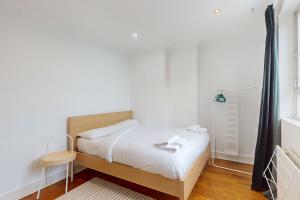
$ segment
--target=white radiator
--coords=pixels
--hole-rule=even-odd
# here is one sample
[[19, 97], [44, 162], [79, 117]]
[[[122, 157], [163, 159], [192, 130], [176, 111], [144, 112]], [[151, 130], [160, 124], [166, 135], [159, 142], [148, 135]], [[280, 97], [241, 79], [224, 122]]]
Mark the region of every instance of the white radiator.
[[273, 200], [296, 200], [300, 199], [300, 159], [293, 151], [289, 149], [283, 150], [281, 147], [277, 146], [263, 174], [263, 175], [267, 181]]

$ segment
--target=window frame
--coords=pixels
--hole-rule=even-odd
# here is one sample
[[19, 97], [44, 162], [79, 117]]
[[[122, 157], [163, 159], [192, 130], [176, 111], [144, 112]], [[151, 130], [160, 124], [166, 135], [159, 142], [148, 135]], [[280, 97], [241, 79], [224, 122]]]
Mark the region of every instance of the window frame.
[[[299, 57], [300, 51], [299, 53], [300, 41], [300, 25], [299, 27], [300, 21], [300, 3], [295, 10], [294, 13], [294, 34], [295, 32], [294, 42], [295, 46], [294, 47], [294, 53], [293, 57], [294, 61], [294, 81], [293, 85], [294, 95], [294, 107], [293, 105], [294, 111], [294, 118], [300, 121], [300, 101], [298, 98], [299, 95], [300, 97], [300, 85], [299, 76], [300, 68]], [[298, 102], [299, 100], [299, 104], [298, 106]], [[299, 109], [299, 113], [298, 111]]]
[[295, 119], [300, 120], [300, 117], [298, 111], [298, 96], [299, 92], [298, 85], [298, 64], [298, 51], [299, 39], [298, 35], [299, 33], [298, 29], [299, 29], [298, 23], [300, 22], [298, 18], [299, 12], [299, 8], [297, 7], [294, 13], [294, 31], [295, 35], [294, 40], [294, 44], [295, 44], [293, 53], [294, 53], [293, 57], [294, 61], [294, 73], [295, 73], [293, 78], [294, 78], [293, 82], [294, 98], [293, 97], [294, 104], [293, 108], [294, 112], [294, 115], [293, 113]]
[[[299, 76], [300, 70], [300, 64], [299, 60], [300, 54], [300, 5], [299, 3], [294, 12], [294, 29], [295, 27], [294, 34], [295, 32], [294, 42], [295, 46], [294, 47], [294, 53], [293, 57], [294, 61], [294, 83], [293, 87], [294, 93], [294, 118], [299, 121], [300, 121], [300, 99], [298, 99], [298, 95], [300, 98], [300, 74]], [[299, 104], [298, 102], [299, 100]]]

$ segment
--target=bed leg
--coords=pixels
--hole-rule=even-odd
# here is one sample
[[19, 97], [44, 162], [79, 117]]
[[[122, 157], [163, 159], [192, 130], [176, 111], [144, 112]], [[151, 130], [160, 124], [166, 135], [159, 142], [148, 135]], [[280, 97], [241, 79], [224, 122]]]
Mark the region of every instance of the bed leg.
[[183, 196], [185, 195], [181, 195], [179, 198], [179, 200], [188, 200]]
[[180, 193], [179, 191], [180, 196], [179, 194], [179, 200], [186, 200], [185, 195], [185, 190], [184, 192], [185, 187], [184, 189], [184, 183], [183, 183], [180, 188]]

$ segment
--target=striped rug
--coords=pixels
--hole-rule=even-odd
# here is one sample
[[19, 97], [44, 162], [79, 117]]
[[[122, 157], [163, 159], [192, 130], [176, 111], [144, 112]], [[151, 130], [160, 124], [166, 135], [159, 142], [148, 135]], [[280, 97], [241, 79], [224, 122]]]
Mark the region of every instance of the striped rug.
[[83, 184], [64, 195], [56, 199], [57, 200], [126, 200], [152, 200], [154, 199], [139, 193], [131, 190], [109, 182], [102, 179], [96, 178], [94, 178], [89, 181]]

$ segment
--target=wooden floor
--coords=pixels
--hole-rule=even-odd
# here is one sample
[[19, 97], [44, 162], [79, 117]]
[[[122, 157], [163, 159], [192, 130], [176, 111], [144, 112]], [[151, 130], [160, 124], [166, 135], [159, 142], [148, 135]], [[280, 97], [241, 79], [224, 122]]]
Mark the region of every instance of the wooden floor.
[[[207, 165], [202, 174], [199, 178], [188, 200], [261, 200], [265, 199], [261, 193], [255, 192], [250, 190], [251, 182], [251, 176], [235, 173], [220, 169], [215, 168]], [[175, 200], [175, 197], [169, 196], [153, 190], [125, 181], [88, 169], [86, 169], [75, 175], [74, 182], [70, 183], [69, 190], [73, 189], [91, 179], [95, 177], [99, 177], [147, 195], [159, 200]], [[61, 181], [42, 190], [40, 200], [52, 200], [64, 194], [64, 188], [65, 182]], [[251, 165], [230, 162], [228, 161], [219, 160], [215, 163], [225, 166], [247, 171], [253, 170]], [[25, 200], [32, 200], [36, 199], [36, 193], [34, 193], [22, 199]]]

